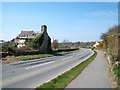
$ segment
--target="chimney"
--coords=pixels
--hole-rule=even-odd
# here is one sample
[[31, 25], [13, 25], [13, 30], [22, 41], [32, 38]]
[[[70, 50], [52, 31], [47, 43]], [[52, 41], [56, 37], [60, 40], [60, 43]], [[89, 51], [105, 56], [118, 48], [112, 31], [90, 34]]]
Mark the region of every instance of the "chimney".
[[47, 32], [47, 26], [46, 25], [42, 25], [41, 28], [41, 32]]

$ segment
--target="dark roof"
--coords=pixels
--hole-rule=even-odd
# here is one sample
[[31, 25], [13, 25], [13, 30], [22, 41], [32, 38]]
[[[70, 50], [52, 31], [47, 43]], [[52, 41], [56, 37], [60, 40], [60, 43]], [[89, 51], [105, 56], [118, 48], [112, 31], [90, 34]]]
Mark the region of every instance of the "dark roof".
[[28, 37], [33, 35], [34, 33], [34, 31], [21, 31], [21, 33], [17, 36], [20, 37]]

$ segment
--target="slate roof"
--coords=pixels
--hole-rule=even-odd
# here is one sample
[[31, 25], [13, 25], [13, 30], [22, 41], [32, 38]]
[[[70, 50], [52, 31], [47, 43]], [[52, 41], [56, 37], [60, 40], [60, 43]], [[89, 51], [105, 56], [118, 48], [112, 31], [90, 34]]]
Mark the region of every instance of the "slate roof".
[[35, 31], [21, 31], [21, 33], [16, 37], [19, 38], [34, 38], [36, 35], [37, 34], [33, 32]]

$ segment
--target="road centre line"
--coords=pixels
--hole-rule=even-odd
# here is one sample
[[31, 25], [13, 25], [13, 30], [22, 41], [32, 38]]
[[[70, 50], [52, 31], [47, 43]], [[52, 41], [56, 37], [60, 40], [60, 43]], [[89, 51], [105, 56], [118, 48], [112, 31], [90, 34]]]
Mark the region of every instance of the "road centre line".
[[69, 59], [67, 58], [72, 58], [74, 56], [70, 56], [62, 59], [62, 60]]
[[41, 66], [49, 64], [54, 62], [56, 61], [53, 61], [45, 63], [32, 66], [26, 68], [24, 69], [29, 69]]

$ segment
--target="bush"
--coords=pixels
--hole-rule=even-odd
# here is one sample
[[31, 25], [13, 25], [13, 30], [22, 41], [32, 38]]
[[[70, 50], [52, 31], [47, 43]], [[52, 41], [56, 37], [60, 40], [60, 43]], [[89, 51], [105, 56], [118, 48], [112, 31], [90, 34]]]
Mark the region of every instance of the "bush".
[[119, 46], [120, 48], [119, 40], [120, 42], [119, 34], [120, 30], [120, 26], [116, 26], [108, 30], [108, 32], [107, 32], [103, 34], [102, 33], [101, 40], [102, 38], [105, 44], [104, 47], [105, 51], [106, 49], [107, 56], [108, 54], [111, 58], [112, 64], [113, 64], [117, 61], [119, 60], [120, 61], [119, 57], [120, 59], [120, 51]]
[[33, 50], [34, 49], [32, 49], [28, 47], [25, 46], [20, 48], [16, 48], [12, 49], [17, 53], [18, 52], [29, 52]]
[[120, 65], [116, 65], [113, 67], [113, 71], [114, 73], [116, 78], [115, 78], [117, 82], [119, 88], [120, 90]]
[[29, 40], [25, 42], [26, 46], [37, 50], [37, 48], [38, 50], [41, 45], [42, 45], [43, 41], [43, 33], [40, 33], [36, 38]]

